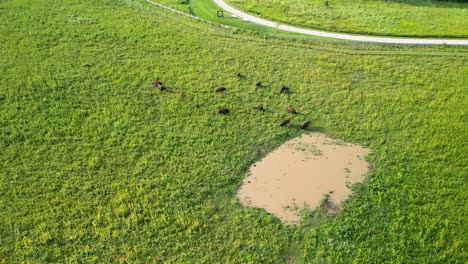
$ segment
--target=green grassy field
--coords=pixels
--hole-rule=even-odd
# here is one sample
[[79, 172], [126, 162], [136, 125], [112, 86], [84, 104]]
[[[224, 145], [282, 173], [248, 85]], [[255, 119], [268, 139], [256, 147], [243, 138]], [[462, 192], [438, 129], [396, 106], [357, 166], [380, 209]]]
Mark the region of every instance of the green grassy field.
[[[463, 263], [466, 259], [467, 152], [468, 49], [464, 47], [430, 47], [366, 45], [315, 41], [310, 42], [258, 37], [168, 14], [143, 1], [88, 0], [52, 1], [5, 0], [0, 3], [0, 194], [0, 263], [89, 262], [96, 263], [283, 263], [287, 257], [302, 263], [373, 263], [392, 262], [415, 263]], [[377, 165], [336, 217], [319, 211], [306, 213], [304, 222], [298, 227], [285, 227], [276, 218], [262, 210], [242, 207], [234, 197], [249, 166], [261, 157], [259, 148], [271, 149], [302, 132], [297, 127], [306, 118], [313, 122], [310, 131], [322, 131], [334, 137], [372, 148], [369, 161]], [[280, 127], [279, 122], [289, 115], [285, 109], [290, 104], [300, 112], [289, 127]], [[158, 77], [169, 90], [161, 93], [150, 85]], [[290, 85], [292, 94], [279, 96], [279, 89], [282, 84]], [[261, 102], [268, 111], [260, 114], [251, 108]], [[228, 107], [232, 113], [223, 116], [216, 113], [219, 107]], [[222, 85], [229, 90], [223, 94], [214, 93], [214, 89]], [[255, 89], [255, 81], [261, 81], [266, 87]], [[246, 77], [239, 81], [235, 76], [239, 71]]]
[[256, 1], [252, 0], [226, 0], [232, 5], [252, 14], [273, 20], [304, 27], [331, 31], [380, 35], [430, 37], [455, 37], [468, 38], [468, 2], [456, 1], [418, 0], [396, 1], [368, 0], [291, 0], [287, 1], [275, 0]]

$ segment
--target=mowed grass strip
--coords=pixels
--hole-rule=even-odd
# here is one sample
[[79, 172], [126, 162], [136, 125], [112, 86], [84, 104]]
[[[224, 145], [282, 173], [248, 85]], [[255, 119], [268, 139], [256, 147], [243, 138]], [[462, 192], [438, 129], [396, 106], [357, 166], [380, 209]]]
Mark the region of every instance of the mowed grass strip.
[[286, 1], [276, 0], [255, 1], [249, 0], [226, 0], [232, 5], [254, 15], [289, 24], [309, 28], [340, 32], [377, 35], [417, 37], [445, 37], [468, 38], [468, 3], [464, 1], [413, 0], [401, 1], [384, 1], [378, 0], [364, 1], [342, 0], [290, 0]]
[[[117, 263], [162, 262], [279, 263], [292, 258], [299, 261], [346, 262], [462, 262], [465, 258], [466, 231], [464, 225], [466, 190], [466, 152], [467, 48], [396, 47], [364, 46], [318, 42], [302, 43], [273, 39], [267, 42], [262, 38], [212, 28], [182, 17], [174, 17], [142, 1], [75, 0], [66, 2], [9, 0], [1, 2], [0, 39], [0, 218], [0, 259], [4, 262], [106, 262]], [[373, 150], [370, 160], [377, 167], [363, 184], [357, 186], [353, 197], [337, 217], [306, 211], [304, 222], [298, 228], [282, 226], [279, 220], [262, 210], [242, 207], [234, 197], [249, 166], [261, 157], [260, 148], [270, 150], [302, 132], [299, 127], [304, 120], [312, 120], [310, 131], [323, 131], [334, 137], [366, 146]], [[288, 128], [278, 124], [291, 115], [285, 110], [288, 105], [299, 110]], [[168, 88], [162, 93], [150, 84], [157, 78]], [[291, 88], [291, 94], [278, 94], [283, 83]], [[221, 106], [231, 109], [227, 116], [216, 113]], [[267, 110], [261, 113], [252, 108], [261, 103]], [[214, 92], [220, 85], [228, 90], [221, 94]], [[239, 80], [235, 75], [239, 72], [246, 77]], [[255, 88], [256, 81], [262, 82], [262, 88]]]
[[[232, 29], [235, 34], [248, 32], [254, 34], [262, 35], [266, 38], [271, 37], [283, 37], [305, 39], [327, 39], [327, 38], [311, 36], [302, 34], [288, 32], [257, 24], [247, 21], [221, 9], [212, 1], [190, 1], [182, 2], [171, 0], [160, 1], [167, 6], [177, 9], [200, 18], [203, 20], [217, 24], [224, 25]], [[175, 15], [172, 11], [165, 11], [167, 15]], [[217, 12], [222, 11], [222, 14]], [[218, 17], [218, 14], [223, 15]]]

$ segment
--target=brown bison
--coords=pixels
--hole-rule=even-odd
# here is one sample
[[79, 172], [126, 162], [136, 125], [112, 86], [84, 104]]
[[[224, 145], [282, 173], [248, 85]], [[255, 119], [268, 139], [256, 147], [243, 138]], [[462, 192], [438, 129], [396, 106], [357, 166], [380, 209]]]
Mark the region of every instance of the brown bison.
[[301, 129], [307, 129], [310, 124], [310, 121], [307, 121], [301, 125]]
[[283, 121], [282, 122], [280, 125], [281, 126], [285, 126], [289, 124], [290, 120], [291, 119], [287, 119]]
[[218, 108], [218, 113], [221, 114], [226, 114], [230, 112], [230, 110], [226, 108], [220, 108], [219, 110]]
[[289, 91], [289, 87], [288, 87], [284, 85], [283, 85], [280, 91], [280, 95], [282, 93], [288, 93]]
[[256, 106], [253, 108], [257, 110], [264, 111], [265, 110], [263, 106], [263, 105], [260, 104]]
[[287, 107], [287, 111], [292, 114], [296, 114], [297, 113], [295, 109], [291, 107]]
[[217, 94], [218, 93], [226, 91], [226, 88], [225, 87], [218, 87], [216, 90]]
[[153, 80], [152, 83], [153, 86], [158, 88], [160, 91], [161, 92], [167, 89], [163, 86], [163, 83], [157, 80]]

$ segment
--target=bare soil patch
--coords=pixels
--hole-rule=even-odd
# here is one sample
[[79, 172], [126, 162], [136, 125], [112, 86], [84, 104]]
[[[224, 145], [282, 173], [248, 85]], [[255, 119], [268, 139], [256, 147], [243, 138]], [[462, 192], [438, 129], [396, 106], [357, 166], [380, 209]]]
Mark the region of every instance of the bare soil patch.
[[304, 209], [313, 209], [318, 206], [323, 198], [332, 191], [327, 203], [336, 211], [336, 207], [351, 194], [351, 186], [355, 183], [363, 180], [369, 169], [364, 157], [368, 154], [369, 150], [358, 145], [332, 139], [322, 133], [310, 133], [287, 142], [261, 160], [251, 166], [250, 172], [244, 180], [242, 185], [237, 194], [239, 200], [243, 205], [262, 208], [276, 216], [285, 224], [297, 224], [300, 220], [299, 212]]

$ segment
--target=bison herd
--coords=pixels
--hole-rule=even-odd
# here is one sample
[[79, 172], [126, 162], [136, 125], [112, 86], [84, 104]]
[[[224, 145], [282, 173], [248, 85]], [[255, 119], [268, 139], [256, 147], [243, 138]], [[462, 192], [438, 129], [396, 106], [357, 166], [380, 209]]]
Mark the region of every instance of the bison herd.
[[[167, 89], [163, 86], [163, 83], [158, 80], [153, 80], [152, 83], [153, 86], [158, 89], [159, 89], [161, 93]], [[289, 93], [290, 90], [288, 86], [282, 85], [281, 89], [280, 90], [280, 94], [287, 93]], [[227, 108], [219, 108], [218, 111], [219, 114], [227, 114], [231, 111]], [[226, 87], [220, 87], [216, 88], [215, 92], [217, 93], [221, 93], [227, 91]], [[281, 127], [286, 126], [290, 123], [291, 119], [284, 119], [280, 124]], [[294, 108], [289, 106], [286, 110], [290, 113], [294, 115], [298, 113], [297, 112]], [[302, 129], [307, 129], [310, 123], [310, 121], [306, 121], [299, 127]], [[253, 108], [259, 111], [265, 111], [264, 106], [260, 104], [256, 106]], [[262, 87], [262, 83], [260, 82], [256, 82], [255, 86], [259, 88]], [[236, 75], [239, 79], [244, 76], [239, 73]], [[182, 92], [180, 93], [181, 97], [185, 97], [186, 93]]]

